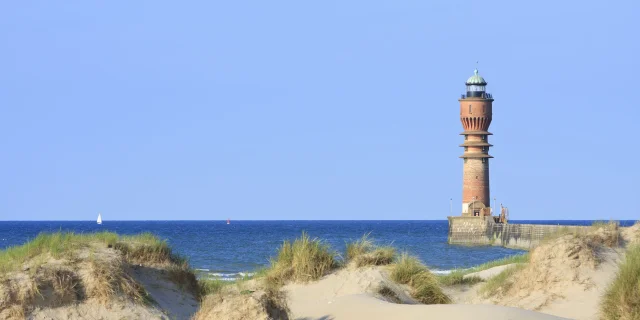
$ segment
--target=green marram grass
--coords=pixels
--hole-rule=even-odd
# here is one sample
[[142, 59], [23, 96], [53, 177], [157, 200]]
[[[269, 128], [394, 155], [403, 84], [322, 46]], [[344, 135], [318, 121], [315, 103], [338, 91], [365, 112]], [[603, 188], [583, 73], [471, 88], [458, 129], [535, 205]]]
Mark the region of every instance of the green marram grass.
[[358, 240], [346, 244], [346, 260], [348, 263], [353, 262], [358, 267], [369, 266], [386, 265], [391, 263], [395, 260], [396, 252], [395, 248], [388, 246], [379, 247], [375, 245], [373, 239], [369, 237], [369, 233], [367, 233]]
[[218, 279], [199, 279], [200, 293], [202, 297], [207, 295], [219, 293], [224, 287], [231, 285], [235, 285], [236, 283], [232, 281], [225, 281]]
[[416, 258], [403, 253], [392, 267], [390, 275], [391, 279], [396, 282], [409, 285], [412, 289], [411, 294], [413, 298], [424, 304], [446, 304], [451, 303], [451, 299], [442, 291], [438, 279]]
[[473, 284], [483, 281], [477, 277], [470, 277], [464, 278], [465, 275], [489, 269], [494, 267], [512, 264], [528, 263], [530, 258], [529, 253], [524, 254], [521, 254], [507, 257], [482, 264], [472, 268], [460, 270], [455, 270], [448, 274], [444, 275], [439, 275], [438, 278], [441, 284], [446, 286], [464, 284]]
[[175, 262], [181, 262], [185, 260], [173, 254], [166, 242], [149, 233], [131, 236], [120, 236], [111, 232], [104, 232], [81, 234], [70, 232], [56, 232], [54, 233], [41, 233], [35, 238], [22, 245], [14, 246], [0, 251], [0, 274], [21, 270], [24, 263], [39, 256], [48, 255], [55, 259], [71, 259], [78, 249], [91, 247], [94, 243], [101, 244], [121, 250], [127, 260], [135, 262], [151, 262], [158, 263], [170, 261]]
[[602, 300], [600, 308], [601, 315], [601, 319], [608, 320], [636, 320], [640, 319], [640, 245], [634, 245], [629, 248], [625, 255], [625, 259], [620, 265], [616, 277], [607, 289]]
[[300, 238], [296, 239], [292, 242], [285, 240], [279, 249], [277, 257], [271, 260], [271, 265], [264, 278], [266, 282], [267, 288], [274, 289], [284, 285], [287, 281], [298, 282], [306, 282], [319, 279], [330, 271], [338, 266], [336, 258], [336, 253], [325, 243], [316, 238], [312, 239], [306, 232], [303, 232]]

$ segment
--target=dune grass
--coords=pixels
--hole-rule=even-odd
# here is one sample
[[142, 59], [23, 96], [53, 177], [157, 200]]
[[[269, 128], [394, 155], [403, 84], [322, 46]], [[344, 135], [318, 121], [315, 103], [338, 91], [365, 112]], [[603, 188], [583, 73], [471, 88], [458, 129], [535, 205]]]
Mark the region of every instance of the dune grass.
[[[1, 289], [6, 295], [7, 299], [0, 299], [0, 310], [8, 309], [12, 315], [25, 315], [36, 305], [44, 305], [52, 307], [75, 303], [85, 299], [94, 299], [107, 306], [113, 298], [126, 298], [135, 303], [150, 304], [154, 302], [142, 285], [133, 278], [130, 268], [132, 264], [154, 264], [161, 263], [167, 268], [171, 278], [173, 268], [180, 269], [180, 277], [173, 281], [183, 285], [188, 283], [189, 275], [193, 276], [185, 260], [174, 254], [165, 242], [150, 234], [144, 234], [133, 236], [122, 236], [109, 232], [78, 234], [71, 232], [56, 232], [54, 233], [42, 233], [32, 240], [22, 245], [11, 247], [0, 251], [0, 276], [3, 280], [0, 284]], [[118, 254], [109, 253], [108, 248], [113, 248]]]
[[438, 279], [416, 258], [403, 253], [392, 267], [390, 275], [391, 279], [401, 284], [408, 284], [412, 289], [411, 296], [423, 304], [447, 304], [451, 302], [450, 297], [445, 294], [440, 287]]
[[271, 267], [266, 271], [265, 280], [268, 288], [277, 288], [289, 281], [298, 282], [306, 282], [319, 279], [331, 270], [337, 267], [337, 261], [335, 257], [335, 252], [331, 250], [328, 245], [315, 238], [311, 239], [307, 233], [303, 232], [300, 238], [295, 239], [293, 242], [285, 241], [279, 249], [277, 257], [271, 260]]
[[106, 305], [113, 298], [119, 295], [123, 295], [129, 298], [135, 302], [144, 303], [151, 303], [150, 297], [143, 287], [137, 282], [133, 278], [130, 274], [126, 272], [123, 266], [123, 261], [119, 259], [114, 259], [109, 261], [95, 260], [90, 260], [89, 276], [83, 279], [82, 283], [88, 296], [96, 299], [100, 302]]
[[469, 284], [473, 284], [483, 281], [477, 277], [467, 277], [465, 280], [464, 276], [468, 274], [485, 270], [495, 267], [505, 265], [517, 263], [528, 263], [530, 258], [529, 253], [525, 253], [507, 257], [482, 264], [471, 268], [459, 270], [455, 270], [448, 274], [444, 275], [438, 275], [437, 277], [441, 284], [449, 286], [452, 285]]
[[77, 234], [69, 232], [57, 232], [55, 233], [42, 233], [32, 240], [22, 245], [10, 247], [4, 250], [0, 251], [0, 273], [5, 273], [18, 270], [24, 262], [39, 255], [48, 254], [55, 259], [67, 257], [71, 254], [73, 249], [76, 249], [91, 242], [102, 242], [114, 245], [119, 237], [115, 234], [106, 232], [87, 234]]
[[373, 240], [369, 236], [368, 232], [356, 241], [347, 243], [346, 248], [346, 259], [347, 263], [354, 263], [357, 267], [385, 265], [392, 263], [394, 261], [396, 254], [395, 248], [388, 246], [380, 247], [375, 245]]
[[447, 286], [458, 285], [464, 285], [462, 284], [472, 285], [483, 281], [481, 278], [473, 276], [474, 277], [463, 277], [469, 273], [464, 270], [455, 270], [450, 273], [443, 275], [435, 275], [441, 285]]
[[70, 232], [57, 232], [53, 233], [42, 233], [32, 240], [22, 245], [11, 247], [0, 251], [0, 274], [19, 270], [25, 262], [40, 255], [49, 255], [55, 259], [71, 259], [78, 249], [89, 247], [93, 244], [103, 244], [121, 251], [128, 262], [135, 263], [185, 263], [184, 259], [172, 253], [166, 242], [149, 233], [145, 233], [132, 236], [120, 236], [111, 232], [105, 232], [81, 234]]
[[489, 279], [485, 284], [480, 287], [478, 292], [486, 297], [495, 295], [509, 290], [513, 284], [512, 280], [512, 276], [527, 266], [524, 264], [518, 264], [507, 268], [497, 275]]
[[634, 245], [627, 250], [624, 261], [620, 265], [616, 277], [607, 289], [600, 306], [601, 318], [607, 320], [617, 319], [622, 320], [640, 319], [640, 245]]
[[201, 294], [203, 297], [207, 295], [219, 293], [225, 286], [233, 285], [237, 282], [230, 281], [226, 281], [218, 279], [201, 279], [198, 281]]

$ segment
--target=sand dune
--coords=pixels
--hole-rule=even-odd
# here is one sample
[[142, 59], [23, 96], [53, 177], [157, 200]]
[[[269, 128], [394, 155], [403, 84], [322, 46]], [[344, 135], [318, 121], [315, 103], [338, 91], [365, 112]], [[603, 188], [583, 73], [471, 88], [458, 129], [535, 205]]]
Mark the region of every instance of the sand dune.
[[[369, 320], [382, 319], [447, 319], [451, 320], [468, 319], [565, 319], [528, 310], [500, 306], [490, 305], [427, 305], [417, 304], [409, 295], [406, 287], [395, 283], [388, 279], [385, 267], [369, 267], [358, 269], [346, 269], [327, 276], [317, 282], [308, 284], [291, 284], [285, 287], [288, 297], [288, 304], [294, 319], [319, 319], [323, 320], [336, 319], [365, 319]], [[381, 287], [386, 287], [395, 293], [395, 297], [384, 296], [378, 292]]]
[[[599, 318], [598, 312], [603, 293], [614, 278], [619, 264], [623, 257], [626, 244], [638, 243], [640, 238], [640, 224], [630, 228], [621, 228], [622, 247], [610, 248], [603, 244], [610, 240], [601, 230], [595, 230], [591, 238], [572, 235], [566, 235], [542, 244], [531, 252], [531, 262], [518, 266], [514, 275], [493, 295], [487, 298], [479, 294], [479, 288], [483, 286], [484, 282], [473, 285], [461, 285], [445, 288], [445, 292], [451, 296], [455, 304], [447, 305], [421, 305], [412, 299], [406, 286], [396, 284], [388, 279], [387, 267], [347, 268], [327, 276], [314, 283], [306, 284], [290, 284], [285, 287], [288, 297], [288, 304], [294, 319], [368, 319], [492, 319], [567, 319], [594, 320]], [[505, 265], [484, 270], [467, 276], [477, 276], [485, 281], [516, 265]], [[382, 287], [387, 287], [386, 294], [379, 293]]]
[[[611, 248], [604, 245], [608, 239], [601, 239], [597, 230], [594, 238], [568, 234], [542, 244], [531, 251], [529, 264], [499, 266], [468, 275], [478, 277], [486, 281], [472, 285], [455, 285], [443, 288], [454, 304], [442, 305], [426, 305], [418, 303], [411, 295], [413, 289], [389, 279], [390, 266], [372, 266], [356, 268], [353, 263], [310, 283], [289, 283], [282, 288], [281, 294], [266, 293], [262, 279], [256, 279], [227, 287], [228, 291], [206, 297], [199, 312], [194, 314], [199, 305], [193, 290], [185, 286], [189, 279], [177, 279], [171, 270], [180, 267], [170, 260], [170, 251], [138, 251], [143, 252], [164, 252], [159, 263], [138, 264], [133, 253], [134, 246], [119, 250], [95, 241], [72, 252], [60, 259], [55, 259], [46, 253], [40, 255], [45, 260], [32, 258], [5, 274], [0, 285], [0, 319], [89, 319], [190, 319], [193, 315], [196, 319], [237, 320], [241, 319], [360, 320], [393, 319], [499, 320], [504, 319], [564, 319], [597, 320], [603, 292], [614, 278], [627, 245], [640, 242], [640, 225], [621, 229], [622, 246]], [[492, 280], [503, 279], [491, 292], [479, 290]], [[512, 270], [508, 276], [495, 277], [506, 270]], [[145, 245], [158, 245], [153, 240]], [[144, 297], [152, 301], [141, 302]], [[145, 292], [145, 296], [137, 296], [141, 292]], [[146, 259], [155, 259], [153, 254]]]
[[[173, 260], [170, 249], [162, 242], [151, 236], [140, 236], [121, 239], [115, 234], [79, 235], [59, 234], [42, 235], [33, 242], [48, 244], [40, 248], [33, 245], [35, 254], [25, 255], [13, 265], [8, 265], [10, 257], [5, 257], [5, 273], [0, 274], [0, 319], [103, 319], [107, 320], [136, 319], [189, 319], [198, 307], [198, 301], [192, 290], [187, 290], [190, 275], [195, 282], [195, 276]], [[46, 250], [56, 244], [60, 248], [56, 257]], [[141, 260], [149, 261], [142, 265]]]

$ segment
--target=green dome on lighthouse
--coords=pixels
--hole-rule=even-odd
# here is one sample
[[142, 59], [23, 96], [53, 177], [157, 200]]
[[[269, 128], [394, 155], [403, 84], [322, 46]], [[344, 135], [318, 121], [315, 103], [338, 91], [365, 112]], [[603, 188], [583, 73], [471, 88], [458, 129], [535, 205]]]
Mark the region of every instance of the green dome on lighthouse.
[[468, 79], [466, 82], [467, 85], [485, 85], [487, 84], [483, 77], [480, 76], [477, 69], [474, 70], [474, 75], [469, 78]]

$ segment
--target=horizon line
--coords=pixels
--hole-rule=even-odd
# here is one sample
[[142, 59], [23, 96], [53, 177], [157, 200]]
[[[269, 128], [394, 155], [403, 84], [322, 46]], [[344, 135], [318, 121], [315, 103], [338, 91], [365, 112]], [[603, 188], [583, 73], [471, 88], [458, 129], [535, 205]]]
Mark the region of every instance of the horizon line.
[[[235, 219], [237, 220], [228, 219], [231, 221], [448, 221], [448, 219]], [[607, 219], [514, 219], [509, 221], [640, 221], [639, 219], [612, 219]], [[157, 219], [152, 220], [148, 219], [146, 220], [103, 220], [103, 222], [138, 222], [161, 221], [163, 222], [170, 221], [220, 221], [224, 222], [228, 220], [226, 219], [163, 219], [165, 220]], [[95, 222], [95, 220], [0, 220], [0, 222]]]

